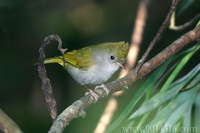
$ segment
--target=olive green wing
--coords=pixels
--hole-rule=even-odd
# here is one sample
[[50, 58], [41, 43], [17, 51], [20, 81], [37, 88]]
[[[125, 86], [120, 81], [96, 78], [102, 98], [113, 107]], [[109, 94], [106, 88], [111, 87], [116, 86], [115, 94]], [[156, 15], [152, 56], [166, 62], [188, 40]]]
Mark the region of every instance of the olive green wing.
[[86, 70], [90, 67], [94, 65], [95, 63], [93, 59], [93, 49], [89, 47], [86, 47], [78, 50], [74, 50], [70, 52], [67, 52], [65, 55], [65, 61], [71, 65], [82, 70]]

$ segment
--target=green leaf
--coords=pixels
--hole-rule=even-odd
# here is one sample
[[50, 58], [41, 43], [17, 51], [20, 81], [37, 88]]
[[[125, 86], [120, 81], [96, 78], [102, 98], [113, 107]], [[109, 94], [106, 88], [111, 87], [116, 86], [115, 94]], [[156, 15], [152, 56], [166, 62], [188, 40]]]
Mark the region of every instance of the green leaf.
[[200, 125], [199, 127], [200, 123], [200, 92], [199, 92], [196, 97], [195, 100], [195, 110], [194, 114], [195, 124], [196, 132], [200, 132]]
[[[156, 86], [155, 84], [153, 88], [148, 88], [147, 92], [148, 91], [150, 91], [146, 93], [146, 101], [147, 103], [151, 94], [150, 92], [152, 92], [157, 89], [157, 87], [161, 84], [159, 83], [163, 83], [162, 82], [172, 70], [176, 67], [179, 62], [178, 60], [177, 63], [176, 63], [170, 68], [165, 72], [164, 71], [164, 75], [162, 75], [162, 76], [156, 84]], [[173, 56], [173, 60], [177, 57], [174, 58]]]
[[173, 97], [176, 93], [175, 94], [176, 90], [174, 91], [170, 91], [166, 93], [164, 93], [162, 92], [158, 94], [152, 98], [146, 103], [144, 104], [129, 117], [129, 119], [133, 119], [134, 118], [142, 115], [156, 108], [160, 105]]
[[190, 52], [186, 55], [185, 56], [181, 61], [174, 71], [172, 73], [165, 83], [161, 89], [161, 91], [162, 91], [168, 87], [166, 86], [170, 86], [168, 85], [172, 83], [172, 82], [178, 74], [186, 64], [192, 56], [193, 54], [194, 56], [194, 54], [200, 47], [200, 45], [197, 45], [195, 49], [196, 50], [194, 50]]
[[[175, 124], [174, 128], [177, 129], [179, 129], [181, 125], [181, 121], [179, 121], [179, 122]], [[179, 130], [174, 131], [177, 133], [179, 133]]]
[[[150, 114], [150, 112], [149, 112], [145, 114], [140, 121], [136, 127], [137, 127], [137, 129], [143, 128], [142, 127], [143, 123], [144, 123]], [[137, 130], [134, 132], [137, 133]]]
[[195, 0], [186, 0], [179, 6], [179, 10], [177, 12], [178, 17], [180, 14], [181, 14], [191, 6]]
[[[158, 86], [166, 77], [180, 62], [182, 60], [180, 60], [176, 61], [176, 62], [173, 66], [168, 69], [170, 70], [166, 70], [168, 71], [164, 73], [164, 74], [159, 80], [156, 84], [155, 86], [154, 84], [154, 88], [152, 85], [152, 88], [148, 88], [146, 95], [146, 102], [148, 102], [148, 100], [151, 94]], [[174, 60], [180, 57], [180, 56], [184, 56], [182, 55], [187, 54], [192, 51], [196, 51], [195, 50], [197, 46], [197, 45], [194, 46], [188, 49], [183, 52], [182, 52], [174, 57], [169, 58], [173, 60]], [[172, 62], [171, 60], [170, 62]]]
[[188, 105], [189, 107], [190, 105], [194, 99], [194, 97], [197, 91], [194, 86], [194, 88], [186, 92], [183, 92], [181, 93], [165, 106], [161, 111], [157, 113], [153, 120], [147, 125], [150, 127], [162, 127], [162, 126], [165, 122], [165, 125], [163, 127], [168, 127], [166, 126], [177, 124], [174, 122], [177, 122], [187, 109]]
[[200, 25], [200, 21], [199, 21], [196, 26], [195, 28], [196, 28]]
[[[191, 123], [191, 114], [192, 108], [192, 104], [191, 104], [184, 117], [183, 122], [183, 126], [184, 128], [188, 128], [189, 130]], [[188, 132], [184, 130], [183, 133], [187, 133]]]
[[[163, 131], [165, 131], [166, 130], [162, 130], [165, 128], [172, 127], [174, 127], [178, 121], [187, 111], [189, 107], [191, 107], [192, 104], [195, 98], [195, 95], [197, 91], [197, 89], [193, 88], [194, 89], [187, 91], [189, 92], [184, 92], [178, 96], [183, 95], [185, 96], [183, 97], [181, 98], [183, 99], [177, 99], [175, 102], [177, 103], [178, 102], [183, 104], [179, 106], [169, 117], [166, 121], [162, 129], [161, 129], [162, 131], [161, 133], [163, 133]], [[186, 95], [182, 94], [185, 93]], [[186, 96], [187, 95], [187, 98]]]
[[156, 108], [160, 105], [167, 101], [176, 95], [177, 92], [188, 84], [188, 82], [191, 82], [191, 78], [192, 79], [197, 76], [197, 73], [200, 73], [200, 64], [199, 63], [198, 65], [186, 75], [178, 80], [168, 87], [168, 88], [172, 88], [170, 90], [166, 92], [164, 91], [162, 91], [158, 93], [153, 97], [146, 103], [145, 103], [128, 118], [131, 119], [132, 119], [152, 110]]
[[134, 125], [135, 121], [131, 121], [129, 125], [128, 126], [128, 127], [132, 127]]

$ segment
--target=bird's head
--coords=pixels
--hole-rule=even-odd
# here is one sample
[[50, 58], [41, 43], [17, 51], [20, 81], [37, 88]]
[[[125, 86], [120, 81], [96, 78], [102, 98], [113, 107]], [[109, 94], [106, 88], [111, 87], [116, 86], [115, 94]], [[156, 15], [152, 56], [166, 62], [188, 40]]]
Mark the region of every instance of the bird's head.
[[124, 64], [126, 59], [127, 54], [128, 52], [129, 44], [125, 42], [112, 42], [110, 43], [104, 43], [99, 45], [100, 49], [101, 49], [105, 52], [101, 53], [104, 55], [102, 55], [104, 58], [104, 60], [112, 64], [117, 65], [125, 69], [126, 69]]

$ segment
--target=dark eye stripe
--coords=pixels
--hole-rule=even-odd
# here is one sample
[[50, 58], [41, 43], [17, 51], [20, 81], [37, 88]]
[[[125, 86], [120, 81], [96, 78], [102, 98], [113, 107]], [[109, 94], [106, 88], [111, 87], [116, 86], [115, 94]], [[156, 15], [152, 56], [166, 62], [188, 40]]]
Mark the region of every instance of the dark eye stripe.
[[110, 56], [110, 59], [113, 60], [114, 60], [115, 57], [114, 56]]

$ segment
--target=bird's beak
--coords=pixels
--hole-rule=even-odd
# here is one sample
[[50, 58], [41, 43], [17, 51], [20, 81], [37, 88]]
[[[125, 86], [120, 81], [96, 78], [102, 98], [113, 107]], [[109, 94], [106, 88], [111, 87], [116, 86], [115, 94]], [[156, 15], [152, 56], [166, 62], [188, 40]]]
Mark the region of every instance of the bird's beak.
[[121, 67], [126, 70], [125, 63], [123, 62], [117, 62], [115, 63]]

